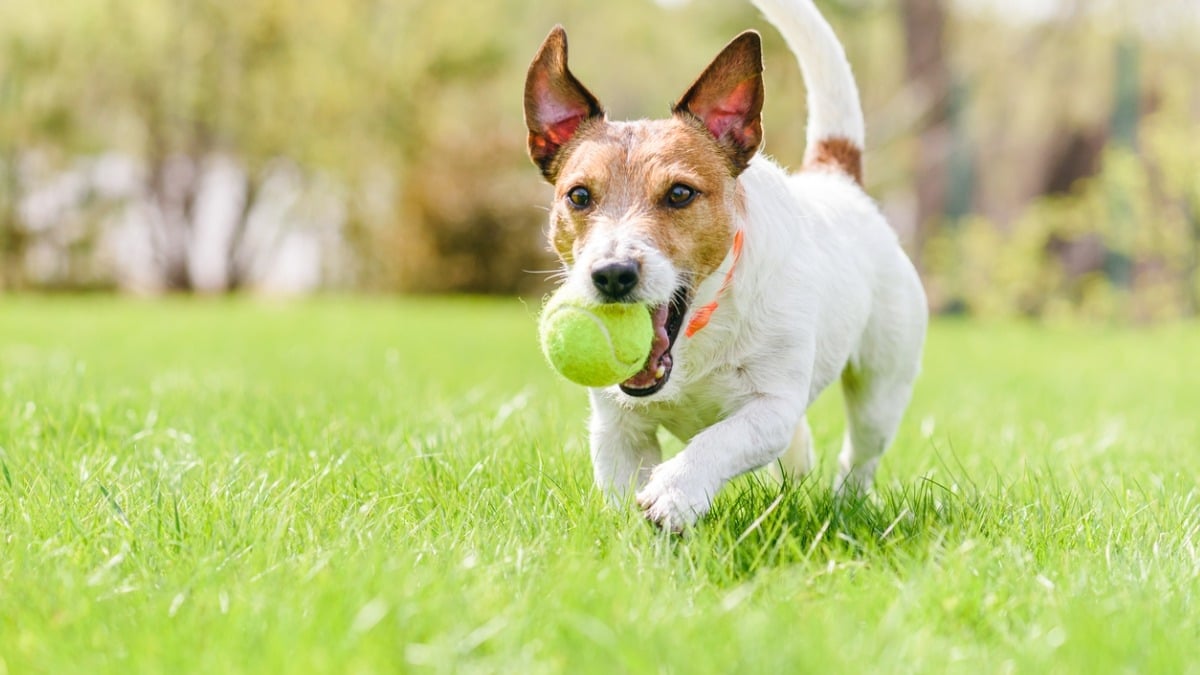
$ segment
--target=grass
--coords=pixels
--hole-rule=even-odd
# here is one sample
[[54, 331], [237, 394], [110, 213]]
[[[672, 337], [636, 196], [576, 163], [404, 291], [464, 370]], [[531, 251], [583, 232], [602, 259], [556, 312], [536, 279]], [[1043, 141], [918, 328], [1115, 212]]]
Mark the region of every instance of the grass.
[[294, 305], [24, 298], [0, 300], [0, 673], [501, 671], [536, 672], [1200, 672], [1200, 325], [1143, 330], [936, 323], [928, 343], [925, 372], [898, 440], [884, 460], [877, 497], [862, 502], [833, 501], [827, 487], [842, 425], [836, 391], [828, 393], [810, 415], [823, 462], [820, 478], [781, 490], [751, 475], [730, 486], [700, 528], [684, 540], [658, 534], [630, 511], [607, 510], [590, 485], [583, 391], [554, 379], [537, 354], [530, 309], [513, 300], [326, 300]]

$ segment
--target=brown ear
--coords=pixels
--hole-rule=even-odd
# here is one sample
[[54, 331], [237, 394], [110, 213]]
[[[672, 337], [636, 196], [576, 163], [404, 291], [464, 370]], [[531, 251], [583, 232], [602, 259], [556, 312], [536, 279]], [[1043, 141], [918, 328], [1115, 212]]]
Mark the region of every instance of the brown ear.
[[732, 40], [703, 72], [673, 108], [676, 115], [689, 115], [700, 120], [729, 156], [738, 174], [744, 169], [757, 150], [762, 140], [761, 113], [764, 97], [760, 35], [754, 31], [746, 31]]
[[567, 69], [567, 35], [561, 26], [556, 26], [546, 38], [532, 62], [527, 73], [524, 97], [525, 117], [528, 130], [528, 148], [531, 157], [548, 180], [554, 181], [554, 161], [559, 151], [574, 135], [582, 123], [589, 119], [603, 117], [604, 112], [599, 102]]

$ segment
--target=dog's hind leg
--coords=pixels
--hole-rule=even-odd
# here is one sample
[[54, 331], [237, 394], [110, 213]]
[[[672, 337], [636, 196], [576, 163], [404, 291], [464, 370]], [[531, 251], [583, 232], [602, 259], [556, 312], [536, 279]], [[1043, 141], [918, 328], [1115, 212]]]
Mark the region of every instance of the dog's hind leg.
[[883, 453], [892, 441], [911, 396], [914, 375], [880, 374], [865, 373], [847, 365], [842, 375], [847, 427], [839, 460], [839, 471], [835, 486], [835, 493], [863, 493], [870, 490], [878, 463]]
[[907, 260], [901, 257], [896, 260], [900, 265], [884, 276], [892, 281], [880, 287], [874, 299], [875, 310], [864, 331], [857, 350], [844, 368], [841, 377], [846, 413], [846, 430], [835, 488], [835, 492], [860, 493], [870, 490], [880, 458], [893, 439], [910, 400], [914, 382], [920, 370], [921, 355], [927, 326], [926, 300], [916, 273]]
[[769, 472], [778, 482], [799, 481], [812, 471], [815, 465], [815, 455], [812, 438], [811, 430], [806, 418], [802, 418], [796, 429], [789, 446], [782, 457], [769, 465]]

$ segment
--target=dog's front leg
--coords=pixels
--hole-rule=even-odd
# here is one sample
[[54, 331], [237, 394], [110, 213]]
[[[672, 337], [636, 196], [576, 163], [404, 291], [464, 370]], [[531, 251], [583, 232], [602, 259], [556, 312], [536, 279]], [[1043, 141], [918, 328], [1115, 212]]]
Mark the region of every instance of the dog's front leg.
[[590, 424], [590, 445], [595, 483], [613, 505], [621, 505], [629, 495], [645, 485], [653, 468], [661, 462], [661, 450], [657, 437], [657, 424], [632, 411], [624, 409], [608, 399], [604, 393], [594, 390], [591, 395], [592, 409]]
[[795, 402], [784, 397], [759, 396], [752, 399], [731, 416], [697, 434], [681, 453], [654, 468], [647, 485], [637, 493], [637, 500], [648, 519], [666, 529], [679, 531], [691, 525], [708, 511], [716, 494], [727, 481], [741, 474], [764, 465], [780, 457], [787, 447], [803, 411], [797, 410]]

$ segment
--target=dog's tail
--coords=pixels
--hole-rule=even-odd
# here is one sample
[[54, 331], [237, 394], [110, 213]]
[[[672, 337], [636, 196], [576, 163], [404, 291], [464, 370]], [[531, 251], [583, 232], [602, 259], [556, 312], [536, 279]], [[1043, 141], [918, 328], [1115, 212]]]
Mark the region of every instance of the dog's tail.
[[845, 173], [862, 183], [862, 153], [865, 138], [864, 123], [856, 84], [843, 48], [832, 29], [811, 0], [751, 0], [780, 32], [800, 63], [807, 90], [808, 124], [804, 168], [811, 170], [834, 170]]

